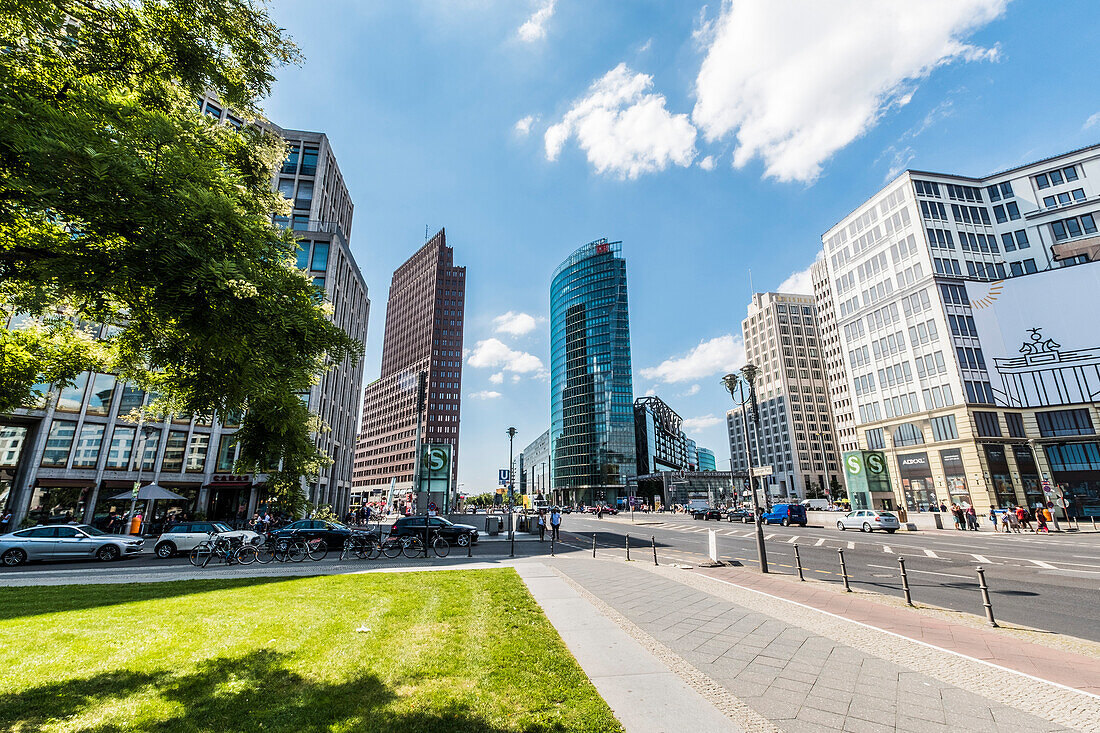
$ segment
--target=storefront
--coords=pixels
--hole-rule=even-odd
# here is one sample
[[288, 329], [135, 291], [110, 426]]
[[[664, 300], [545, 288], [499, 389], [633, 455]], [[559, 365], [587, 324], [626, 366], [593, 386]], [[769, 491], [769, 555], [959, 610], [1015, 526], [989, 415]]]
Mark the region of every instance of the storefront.
[[71, 521], [82, 522], [94, 489], [94, 481], [82, 479], [39, 479], [35, 484], [26, 516], [36, 524], [65, 524]]
[[250, 508], [254, 510], [258, 496], [254, 496], [252, 475], [214, 474], [211, 478], [211, 483], [205, 487], [208, 491], [206, 518], [212, 521], [221, 521], [230, 523], [248, 521]]
[[938, 504], [927, 452], [923, 453], [899, 454], [897, 458], [903, 494], [906, 504], [906, 508], [910, 511], [929, 511]]
[[1007, 460], [1005, 446], [1000, 445], [986, 444], [984, 448], [989, 475], [994, 486], [998, 508], [1004, 508], [1017, 506], [1019, 502], [1013, 485]]
[[973, 504], [966, 480], [960, 449], [940, 450], [940, 458], [950, 499], [950, 503], [965, 507]]
[[1020, 480], [1026, 498], [1027, 506], [1032, 507], [1046, 503], [1037, 466], [1030, 445], [1014, 444], [1013, 453], [1017, 467]]
[[1100, 517], [1100, 443], [1089, 442], [1044, 446], [1055, 484], [1059, 487], [1071, 512], [1077, 517]]

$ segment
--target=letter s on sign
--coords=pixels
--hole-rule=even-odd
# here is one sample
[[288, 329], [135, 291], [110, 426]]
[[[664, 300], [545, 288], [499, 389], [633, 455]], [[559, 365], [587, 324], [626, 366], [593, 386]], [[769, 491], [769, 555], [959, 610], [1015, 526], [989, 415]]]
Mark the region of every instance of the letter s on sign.
[[860, 473], [862, 467], [858, 456], [852, 455], [847, 458], [847, 463], [849, 471], [852, 475]]
[[876, 454], [869, 455], [867, 460], [868, 466], [872, 473], [879, 474], [883, 472], [884, 468], [882, 457]]

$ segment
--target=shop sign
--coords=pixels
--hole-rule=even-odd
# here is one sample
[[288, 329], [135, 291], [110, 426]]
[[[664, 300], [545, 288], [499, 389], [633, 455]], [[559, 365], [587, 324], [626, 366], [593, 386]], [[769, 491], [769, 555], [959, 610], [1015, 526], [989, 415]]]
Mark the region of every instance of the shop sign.
[[213, 474], [211, 480], [212, 483], [252, 483], [252, 474], [246, 474], [238, 475], [230, 474]]

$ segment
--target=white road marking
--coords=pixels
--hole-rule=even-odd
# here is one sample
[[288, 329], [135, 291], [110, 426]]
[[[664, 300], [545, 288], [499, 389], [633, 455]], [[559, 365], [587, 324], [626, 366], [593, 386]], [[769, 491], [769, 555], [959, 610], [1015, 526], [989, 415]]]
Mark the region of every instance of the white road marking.
[[765, 540], [769, 540], [776, 536], [775, 534], [769, 534], [765, 535]]
[[925, 553], [927, 557], [938, 559], [939, 559], [939, 556], [933, 551], [928, 549], [924, 549], [924, 553]]
[[972, 557], [977, 561], [982, 563], [993, 564], [989, 559], [982, 555], [976, 554], [972, 554]]
[[824, 544], [826, 540], [823, 537], [816, 542], [814, 546], [816, 547], [820, 546]]
[[[931, 571], [919, 570], [910, 568], [906, 568], [908, 573], [920, 573], [973, 580], [971, 576]], [[866, 566], [871, 567], [889, 569], [893, 570], [893, 566], [885, 566], [869, 564]]]
[[1058, 568], [1051, 564], [1044, 561], [1038, 560], [1034, 560], [1028, 559], [1027, 561], [1032, 563], [1041, 568], [1046, 569], [1052, 569], [1057, 570]]
[[797, 536], [792, 536], [786, 541], [789, 543], [795, 543], [800, 538]]
[[893, 551], [890, 546], [883, 545], [883, 550], [884, 552], [894, 554]]
[[847, 544], [847, 549], [852, 550], [856, 549], [855, 548], [855, 543], [851, 541], [850, 540]]

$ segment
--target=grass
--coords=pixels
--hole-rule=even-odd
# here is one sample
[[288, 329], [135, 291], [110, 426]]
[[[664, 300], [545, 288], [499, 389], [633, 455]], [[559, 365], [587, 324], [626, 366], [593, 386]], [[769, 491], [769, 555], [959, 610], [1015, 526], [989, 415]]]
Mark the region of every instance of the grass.
[[263, 579], [209, 580], [139, 584], [30, 587], [0, 589], [0, 731], [75, 731], [102, 733], [120, 731], [399, 731], [403, 733], [481, 733], [573, 731], [618, 731], [622, 729], [512, 569], [329, 576], [277, 580]]

